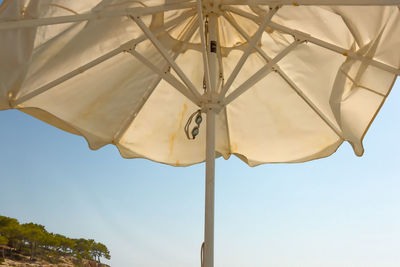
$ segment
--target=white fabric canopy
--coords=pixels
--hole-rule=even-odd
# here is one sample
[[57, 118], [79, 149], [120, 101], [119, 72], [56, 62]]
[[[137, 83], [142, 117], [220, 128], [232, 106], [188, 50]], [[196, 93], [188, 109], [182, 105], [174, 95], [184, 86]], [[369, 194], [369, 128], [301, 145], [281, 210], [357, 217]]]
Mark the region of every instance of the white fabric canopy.
[[[196, 2], [144, 0], [140, 2], [119, 0], [90, 1], [52, 0], [5, 0], [0, 8], [0, 110], [15, 108], [69, 132], [84, 136], [93, 150], [109, 144], [115, 144], [125, 158], [142, 157], [171, 165], [184, 166], [205, 161], [205, 131], [201, 126], [199, 136], [194, 140], [188, 140], [183, 129], [189, 116], [202, 105], [185, 83], [157, 49], [130, 15], [139, 16], [145, 27], [155, 34], [171, 58], [176, 58], [176, 63], [200, 95], [203, 94], [203, 58]], [[227, 158], [233, 153], [250, 165], [275, 162], [300, 162], [329, 156], [345, 141], [350, 141], [357, 155], [363, 155], [362, 139], [390, 91], [399, 72], [400, 64], [400, 9], [390, 1], [388, 6], [331, 6], [328, 0], [320, 6], [307, 5], [306, 1], [281, 6], [274, 15], [253, 49], [228, 90], [216, 118], [216, 154]], [[218, 14], [219, 61], [218, 70], [226, 83], [268, 13], [268, 3], [277, 1], [222, 1], [217, 8], [205, 3], [206, 8]], [[238, 95], [230, 95], [237, 88], [282, 51], [286, 55], [263, 71], [255, 84]], [[182, 86], [191, 101], [142, 61], [140, 55]], [[61, 24], [50, 18], [65, 18]], [[222, 91], [223, 86], [218, 86], [216, 94]], [[162, 7], [166, 12], [158, 11]]]

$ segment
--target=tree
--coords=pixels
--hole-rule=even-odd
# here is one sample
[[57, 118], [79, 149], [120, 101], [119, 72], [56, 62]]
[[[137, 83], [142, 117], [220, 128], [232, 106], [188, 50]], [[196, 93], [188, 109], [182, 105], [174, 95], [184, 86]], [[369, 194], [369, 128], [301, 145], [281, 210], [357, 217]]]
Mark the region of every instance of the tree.
[[45, 249], [49, 250], [53, 250], [57, 252], [60, 250], [60, 241], [55, 234], [46, 232], [45, 231], [40, 242], [40, 243]]
[[[16, 219], [3, 216], [0, 216], [0, 245], [8, 245], [15, 249], [19, 254], [30, 255], [30, 259], [32, 260], [36, 257], [45, 258], [49, 260], [57, 262], [60, 256], [68, 254], [73, 255], [79, 259], [97, 260], [99, 262], [102, 257], [110, 260], [110, 253], [106, 246], [101, 243], [97, 243], [92, 239], [72, 239], [59, 234], [56, 234], [47, 232], [44, 226], [39, 224], [31, 223], [20, 224]], [[3, 248], [3, 259], [5, 253]]]
[[12, 225], [19, 225], [18, 219], [17, 221], [16, 219], [4, 216], [0, 216], [0, 234], [2, 230], [6, 227]]
[[[75, 241], [74, 252], [75, 256], [80, 259], [92, 259], [92, 256], [90, 252], [91, 250], [92, 240], [88, 240], [82, 238], [74, 240]], [[94, 240], [93, 241], [94, 243]]]
[[31, 260], [35, 258], [37, 247], [42, 244], [43, 241], [47, 232], [44, 226], [42, 225], [31, 223], [21, 224], [23, 239], [23, 240], [29, 244], [31, 253], [30, 258]]
[[3, 216], [0, 216], [0, 235], [8, 240], [8, 245], [9, 243], [11, 247], [16, 248], [21, 242], [21, 236], [22, 238], [21, 232], [21, 228], [19, 223], [16, 219]]
[[100, 257], [103, 257], [109, 260], [111, 258], [110, 253], [108, 249], [104, 244], [100, 243], [96, 243], [94, 247], [94, 252], [97, 257], [97, 261], [100, 262]]
[[[6, 237], [2, 236], [0, 236], [0, 245], [7, 245], [9, 241]], [[4, 247], [2, 249], [2, 256], [3, 260], [5, 258], [5, 254]]]
[[59, 234], [53, 234], [54, 243], [56, 244], [55, 250], [56, 250], [65, 254], [71, 254], [73, 251], [75, 245], [75, 241], [72, 239], [71, 239]]

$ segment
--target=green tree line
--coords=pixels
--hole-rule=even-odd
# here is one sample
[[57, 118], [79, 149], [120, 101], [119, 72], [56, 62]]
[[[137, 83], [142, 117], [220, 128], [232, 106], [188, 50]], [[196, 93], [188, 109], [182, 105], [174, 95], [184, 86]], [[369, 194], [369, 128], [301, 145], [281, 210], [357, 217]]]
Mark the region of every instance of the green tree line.
[[[48, 258], [49, 254], [53, 259], [62, 256], [73, 256], [79, 259], [83, 259], [92, 260], [100, 262], [100, 258], [110, 259], [111, 258], [109, 250], [104, 244], [96, 242], [92, 239], [85, 239], [81, 238], [77, 239], [69, 238], [63, 235], [51, 233], [47, 232], [44, 226], [39, 224], [31, 223], [20, 224], [17, 219], [3, 216], [0, 215], [0, 245], [4, 245], [12, 248], [11, 253], [15, 252], [29, 256], [31, 260], [38, 258]], [[0, 250], [0, 257], [5, 257], [4, 246], [1, 252]]]

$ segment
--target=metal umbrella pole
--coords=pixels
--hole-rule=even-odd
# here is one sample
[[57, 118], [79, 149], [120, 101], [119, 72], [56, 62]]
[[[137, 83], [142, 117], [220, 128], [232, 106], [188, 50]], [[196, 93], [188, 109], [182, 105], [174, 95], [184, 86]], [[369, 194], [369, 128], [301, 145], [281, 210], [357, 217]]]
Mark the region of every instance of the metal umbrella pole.
[[206, 175], [205, 198], [205, 222], [204, 245], [204, 267], [213, 267], [214, 249], [214, 214], [215, 182], [215, 111], [209, 108], [206, 113]]
[[217, 82], [217, 56], [216, 52], [217, 46], [217, 15], [210, 13], [209, 18], [208, 34], [209, 40], [208, 59], [209, 83], [207, 93], [207, 98], [209, 105], [205, 104], [206, 110], [206, 175], [205, 198], [205, 222], [204, 245], [204, 256], [203, 261], [204, 267], [214, 267], [214, 212], [215, 202], [214, 204], [215, 196], [215, 149], [216, 145], [215, 130], [215, 121], [216, 113], [214, 100], [215, 98]]

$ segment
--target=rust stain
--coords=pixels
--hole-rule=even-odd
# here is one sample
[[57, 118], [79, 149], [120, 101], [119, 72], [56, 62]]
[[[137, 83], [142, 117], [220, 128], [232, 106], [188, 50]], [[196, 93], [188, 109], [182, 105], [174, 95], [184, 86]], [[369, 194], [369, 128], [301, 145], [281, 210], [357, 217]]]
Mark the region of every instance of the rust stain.
[[230, 150], [231, 148], [231, 153], [236, 153], [238, 149], [237, 143], [231, 143], [231, 147]]
[[175, 166], [179, 166], [180, 163], [178, 159], [177, 161], [176, 159]]
[[187, 107], [188, 109], [186, 102], [183, 106], [183, 109], [180, 113], [179, 118], [180, 116], [180, 121], [178, 130], [181, 130], [183, 122], [185, 111], [186, 113]]
[[176, 139], [176, 135], [175, 133], [171, 135], [170, 140], [169, 155], [170, 156], [172, 155], [174, 147], [175, 137]]
[[318, 138], [317, 145], [319, 148], [320, 149], [324, 149], [331, 145], [331, 144], [335, 142], [334, 141], [331, 137], [327, 136], [320, 136], [322, 137]]
[[179, 114], [179, 124], [178, 129], [176, 133], [171, 134], [170, 139], [169, 155], [170, 157], [173, 153], [175, 140], [177, 135], [178, 135], [179, 131], [183, 130], [182, 129], [185, 112], [186, 112], [188, 107], [186, 103], [185, 103], [182, 110]]
[[80, 116], [82, 119], [86, 119], [90, 116], [96, 113], [97, 110], [101, 109], [104, 105], [114, 92], [113, 90], [109, 90], [107, 91], [102, 93], [92, 100]]

